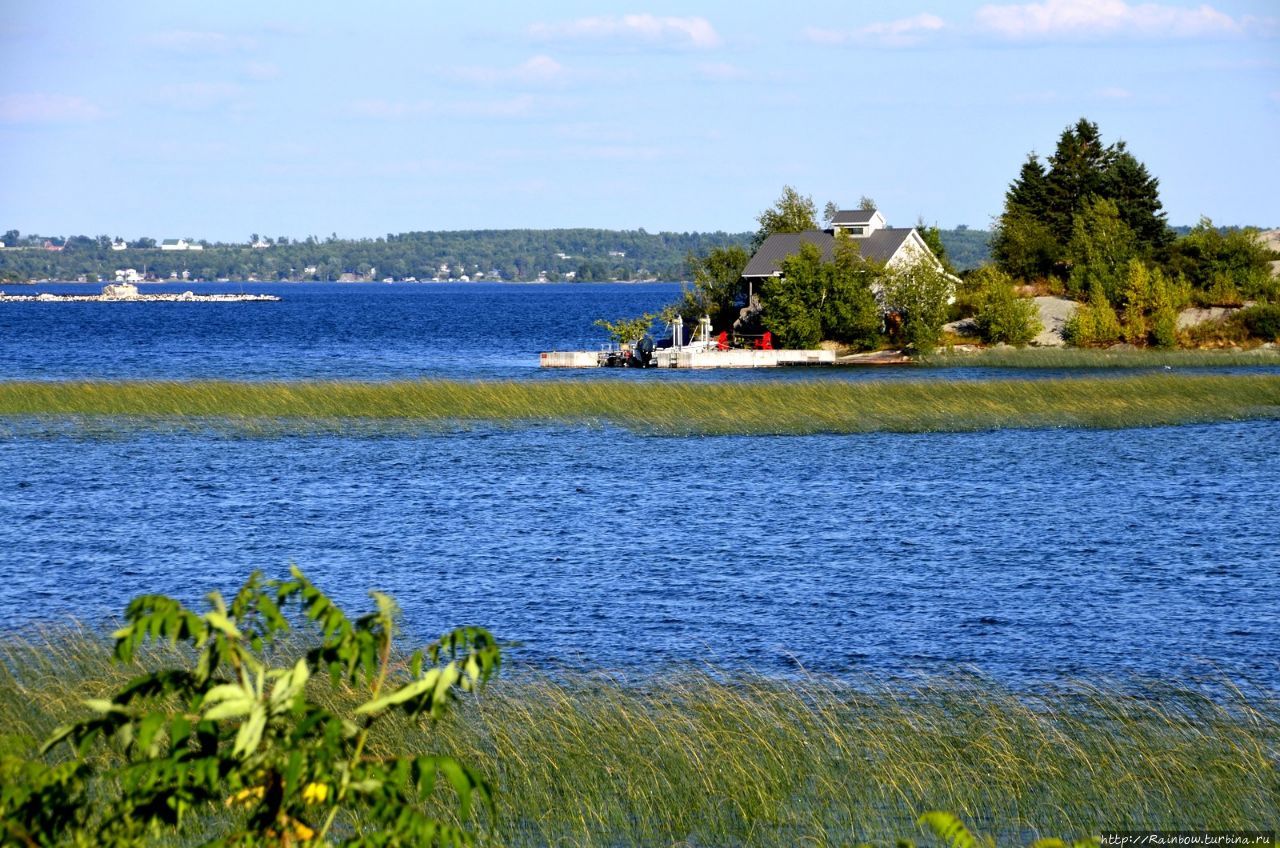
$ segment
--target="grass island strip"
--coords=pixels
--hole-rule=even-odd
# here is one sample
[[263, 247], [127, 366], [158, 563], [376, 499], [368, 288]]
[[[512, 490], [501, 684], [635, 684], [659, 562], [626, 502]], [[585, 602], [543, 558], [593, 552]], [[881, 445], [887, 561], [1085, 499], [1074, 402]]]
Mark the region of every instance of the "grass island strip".
[[140, 428], [197, 422], [282, 432], [375, 425], [405, 427], [476, 423], [618, 426], [642, 433], [666, 435], [863, 433], [868, 432], [958, 432], [1008, 428], [1117, 428], [1280, 418], [1280, 375], [1213, 375], [1149, 374], [1140, 376], [963, 381], [935, 380], [744, 382], [519, 381], [304, 382], [0, 382], [0, 420], [54, 420], [86, 424], [110, 418], [113, 428]]

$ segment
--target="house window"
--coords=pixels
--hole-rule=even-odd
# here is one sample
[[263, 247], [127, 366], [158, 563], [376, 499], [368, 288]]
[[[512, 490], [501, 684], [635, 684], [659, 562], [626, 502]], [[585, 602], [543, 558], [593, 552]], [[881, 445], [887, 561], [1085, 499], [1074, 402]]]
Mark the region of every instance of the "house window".
[[863, 235], [865, 227], [860, 226], [850, 227], [850, 233], [853, 235]]

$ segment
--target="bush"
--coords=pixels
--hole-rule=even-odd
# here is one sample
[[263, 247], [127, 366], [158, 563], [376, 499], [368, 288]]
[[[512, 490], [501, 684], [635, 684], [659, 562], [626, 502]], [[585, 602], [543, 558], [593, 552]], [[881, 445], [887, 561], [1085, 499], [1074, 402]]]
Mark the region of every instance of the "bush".
[[941, 335], [941, 328], [946, 321], [953, 290], [951, 277], [922, 260], [908, 266], [887, 271], [884, 277], [883, 294], [887, 308], [899, 315], [901, 320], [899, 332], [900, 341], [920, 355], [926, 355], [935, 348]]
[[[375, 591], [376, 610], [353, 622], [294, 567], [291, 580], [264, 582], [255, 572], [228, 606], [217, 592], [209, 594], [210, 610], [201, 615], [166, 596], [143, 595], [128, 604], [125, 626], [114, 634], [116, 661], [129, 664], [152, 641], [184, 646], [163, 656], [189, 659], [182, 667], [163, 667], [135, 678], [111, 698], [85, 701], [94, 716], [55, 731], [40, 751], [69, 748], [54, 764], [11, 756], [0, 757], [0, 831], [22, 844], [130, 845], [173, 841], [196, 813], [195, 828], [218, 827], [214, 845], [287, 845], [297, 843], [460, 845], [473, 841], [465, 826], [476, 799], [493, 816], [492, 788], [480, 774], [452, 756], [389, 756], [382, 738], [377, 757], [367, 754], [371, 730], [396, 711], [413, 720], [438, 720], [459, 691], [472, 691], [489, 679], [501, 663], [498, 645], [486, 630], [461, 628], [403, 660], [391, 652], [398, 610], [392, 599]], [[271, 668], [273, 639], [290, 628], [283, 611], [293, 602], [323, 633], [320, 644], [292, 663]], [[315, 672], [325, 672], [355, 697], [346, 707], [325, 708], [308, 697], [308, 681]], [[455, 789], [459, 809], [445, 820], [429, 815], [427, 804], [440, 777]]]
[[1242, 310], [1235, 314], [1234, 318], [1247, 332], [1249, 336], [1266, 341], [1280, 341], [1280, 304], [1260, 304]]
[[1115, 312], [1101, 286], [1095, 282], [1089, 302], [1080, 304], [1075, 313], [1066, 323], [1063, 330], [1064, 338], [1071, 344], [1079, 347], [1107, 345], [1117, 342], [1121, 337], [1122, 329]]
[[1014, 294], [1012, 280], [993, 266], [985, 266], [971, 277], [977, 278], [980, 286], [976, 300], [978, 307], [975, 320], [980, 336], [988, 343], [1004, 343], [1023, 347], [1034, 338], [1043, 328], [1035, 302], [1027, 298], [1019, 298]]

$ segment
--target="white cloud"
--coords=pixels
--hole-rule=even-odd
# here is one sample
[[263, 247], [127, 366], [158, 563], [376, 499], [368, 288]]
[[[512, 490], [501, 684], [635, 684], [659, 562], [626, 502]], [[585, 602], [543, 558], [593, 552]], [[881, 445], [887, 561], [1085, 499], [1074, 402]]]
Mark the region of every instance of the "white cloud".
[[246, 36], [214, 31], [170, 30], [143, 35], [141, 40], [144, 45], [169, 52], [188, 54], [195, 53], [212, 53], [221, 54], [250, 51], [258, 47], [256, 39]]
[[492, 118], [498, 119], [527, 117], [535, 113], [536, 101], [529, 94], [516, 97], [486, 101], [470, 101], [442, 102], [426, 100], [410, 101], [395, 101], [376, 99], [357, 101], [351, 104], [349, 110], [355, 117], [379, 120], [400, 120], [418, 117]]
[[197, 82], [165, 85], [156, 89], [156, 98], [163, 104], [173, 109], [183, 111], [200, 112], [228, 105], [242, 96], [245, 90], [239, 84], [228, 82]]
[[260, 82], [273, 80], [281, 77], [281, 70], [278, 65], [270, 62], [256, 61], [248, 61], [242, 66], [241, 73], [245, 78]]
[[1128, 99], [1132, 97], [1132, 92], [1122, 87], [1107, 87], [1098, 91], [1098, 95], [1103, 98], [1110, 99]]
[[1152, 3], [1131, 4], [1123, 0], [1045, 0], [1039, 3], [981, 6], [974, 15], [979, 28], [1011, 40], [1074, 39], [1095, 39], [1118, 36], [1134, 36], [1146, 38], [1184, 38], [1241, 34], [1246, 24], [1206, 4], [1194, 8]]
[[628, 41], [678, 47], [709, 49], [719, 47], [722, 41], [712, 24], [703, 17], [661, 17], [650, 14], [630, 14], [617, 17], [589, 17], [561, 23], [535, 23], [529, 27], [529, 35], [539, 40]]
[[702, 77], [709, 80], [725, 82], [741, 81], [749, 78], [750, 74], [744, 69], [736, 65], [725, 62], [706, 62], [697, 64], [696, 70]]
[[0, 122], [16, 124], [79, 123], [94, 121], [102, 116], [102, 109], [81, 97], [57, 94], [27, 93], [0, 96]]
[[945, 28], [943, 19], [933, 14], [923, 13], [910, 17], [871, 24], [851, 30], [838, 30], [810, 27], [805, 30], [805, 37], [813, 43], [836, 46], [848, 44], [875, 45], [886, 47], [907, 47], [919, 44], [931, 35]]
[[511, 82], [527, 85], [543, 85], [559, 83], [566, 79], [567, 73], [563, 65], [548, 55], [537, 55], [514, 67], [502, 68], [485, 66], [460, 68], [454, 71], [454, 77], [482, 84], [493, 84]]

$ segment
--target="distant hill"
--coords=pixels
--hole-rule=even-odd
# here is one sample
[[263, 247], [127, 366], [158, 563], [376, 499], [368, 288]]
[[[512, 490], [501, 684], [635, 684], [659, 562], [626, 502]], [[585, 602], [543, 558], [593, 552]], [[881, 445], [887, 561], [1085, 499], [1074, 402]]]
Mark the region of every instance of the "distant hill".
[[964, 226], [948, 230], [940, 229], [939, 234], [947, 255], [957, 270], [963, 271], [977, 267], [991, 260], [989, 243], [991, 235], [990, 231], [970, 229]]

